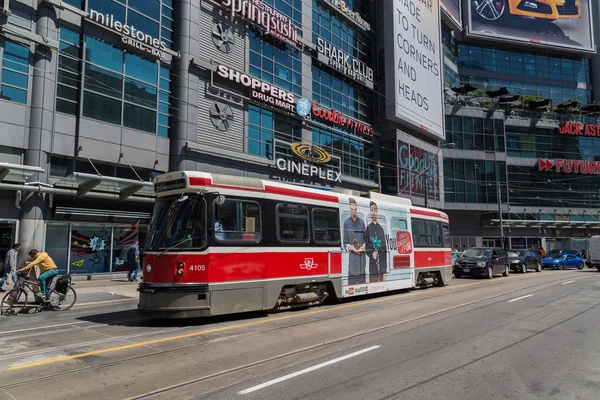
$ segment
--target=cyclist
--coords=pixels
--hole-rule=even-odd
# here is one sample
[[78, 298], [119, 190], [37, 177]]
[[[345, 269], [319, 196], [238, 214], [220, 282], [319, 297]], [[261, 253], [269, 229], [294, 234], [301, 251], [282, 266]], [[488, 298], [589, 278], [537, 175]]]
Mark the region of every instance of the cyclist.
[[40, 252], [36, 249], [32, 249], [29, 253], [29, 255], [33, 261], [22, 269], [16, 272], [25, 272], [37, 265], [39, 265], [40, 271], [40, 275], [38, 279], [41, 291], [36, 295], [39, 297], [46, 300], [47, 290], [47, 283], [49, 283], [51, 279], [58, 275], [58, 270], [54, 262], [46, 252]]

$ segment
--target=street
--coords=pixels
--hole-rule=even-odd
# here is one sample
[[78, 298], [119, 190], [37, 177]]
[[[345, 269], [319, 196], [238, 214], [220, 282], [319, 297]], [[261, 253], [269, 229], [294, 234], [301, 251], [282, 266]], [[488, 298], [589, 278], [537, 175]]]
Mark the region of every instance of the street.
[[244, 314], [203, 320], [154, 321], [138, 317], [134, 299], [112, 302], [99, 298], [100, 303], [70, 310], [0, 318], [0, 399], [132, 398], [181, 399], [298, 399], [315, 398], [338, 399], [498, 399], [589, 399], [596, 398], [600, 385], [599, 369], [600, 339], [595, 328], [600, 328], [600, 275], [596, 270], [586, 269], [581, 271], [544, 271], [540, 273], [516, 274], [491, 280], [475, 279], [455, 279], [446, 287], [411, 291], [289, 312]]

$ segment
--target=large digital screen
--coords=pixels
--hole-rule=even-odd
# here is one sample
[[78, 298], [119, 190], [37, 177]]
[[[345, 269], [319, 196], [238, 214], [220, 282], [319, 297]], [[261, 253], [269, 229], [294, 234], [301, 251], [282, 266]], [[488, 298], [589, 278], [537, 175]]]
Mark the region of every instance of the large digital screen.
[[454, 22], [457, 26], [462, 28], [461, 4], [461, 0], [440, 0], [440, 5], [442, 9]]
[[555, 0], [535, 1], [511, 0], [468, 0], [468, 36], [482, 36], [554, 47], [559, 47], [581, 51], [595, 52], [592, 17], [592, 0]]
[[439, 0], [386, 0], [385, 6], [388, 11], [385, 15], [386, 36], [385, 43], [386, 65], [386, 117], [405, 125], [416, 128], [434, 137], [444, 139], [443, 85], [442, 76], [443, 67], [442, 58], [440, 15], [440, 7]]
[[437, 155], [426, 151], [419, 147], [398, 140], [398, 181], [399, 195], [407, 195], [409, 194], [420, 197], [424, 197], [426, 192], [429, 199], [440, 200], [439, 169], [439, 164]]

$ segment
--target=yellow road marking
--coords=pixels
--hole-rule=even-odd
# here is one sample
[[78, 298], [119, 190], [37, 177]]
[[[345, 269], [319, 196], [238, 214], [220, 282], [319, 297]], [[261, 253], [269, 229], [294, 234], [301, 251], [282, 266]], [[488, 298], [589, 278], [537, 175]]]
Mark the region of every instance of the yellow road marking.
[[[286, 320], [328, 312], [394, 300], [403, 297], [407, 297], [416, 295], [433, 293], [439, 291], [452, 290], [458, 288], [483, 284], [492, 282], [486, 281], [482, 281], [454, 286], [448, 286], [440, 288], [429, 289], [425, 292], [412, 292], [375, 299], [366, 300], [353, 303], [294, 314], [245, 323], [227, 326], [180, 335], [174, 336], [137, 343], [104, 349], [96, 350], [84, 353], [62, 357], [11, 367], [7, 370], [18, 370], [81, 358], [145, 346], [205, 335], [212, 333], [220, 332], [260, 325], [270, 322], [274, 322]], [[505, 279], [511, 279], [518, 278], [521, 276], [513, 276]]]

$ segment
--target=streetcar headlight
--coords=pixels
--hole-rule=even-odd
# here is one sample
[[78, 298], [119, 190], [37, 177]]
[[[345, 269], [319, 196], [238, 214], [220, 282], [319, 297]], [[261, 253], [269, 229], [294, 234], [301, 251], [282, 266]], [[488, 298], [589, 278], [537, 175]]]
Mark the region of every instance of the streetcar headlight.
[[146, 268], [146, 272], [149, 273], [151, 273], [152, 267], [152, 265], [151, 264], [147, 264]]
[[484, 261], [481, 261], [477, 263], [477, 266], [481, 268], [485, 267], [488, 264]]

